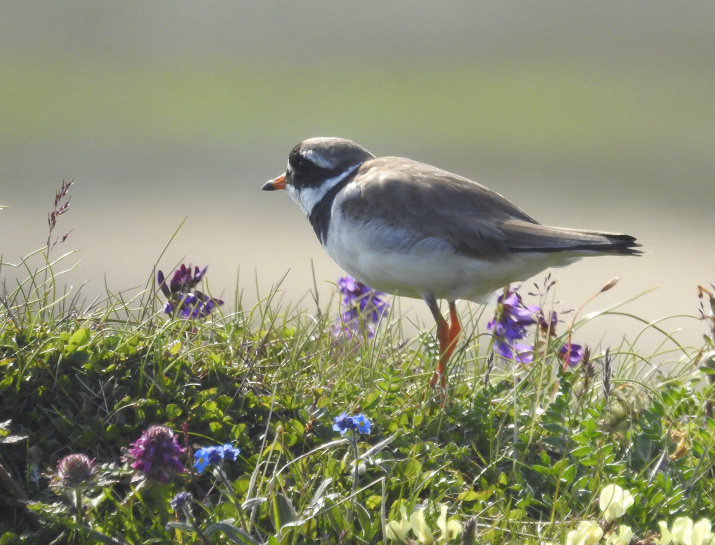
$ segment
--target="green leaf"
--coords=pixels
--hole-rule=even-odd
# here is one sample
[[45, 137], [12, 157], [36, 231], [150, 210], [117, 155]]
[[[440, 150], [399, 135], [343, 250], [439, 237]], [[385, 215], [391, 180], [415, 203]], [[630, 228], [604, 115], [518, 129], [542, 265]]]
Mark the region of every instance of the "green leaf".
[[594, 458], [585, 458], [579, 461], [582, 466], [588, 467], [595, 466], [598, 462], [598, 460]]
[[411, 482], [417, 480], [421, 473], [422, 467], [422, 463], [418, 460], [413, 458], [408, 461], [404, 473], [404, 477], [406, 482]]
[[178, 355], [182, 348], [182, 343], [178, 341], [174, 341], [168, 345], [168, 354], [173, 356]]
[[362, 403], [362, 412], [369, 410], [379, 402], [381, 398], [381, 392], [374, 390], [367, 395]]
[[338, 506], [335, 506], [329, 498], [326, 502], [326, 506], [333, 504], [325, 513], [325, 515], [329, 521], [330, 526], [335, 533], [339, 534], [343, 531], [347, 530], [351, 526], [346, 519]]
[[590, 446], [583, 446], [575, 448], [571, 451], [571, 455], [577, 458], [582, 458], [594, 453], [592, 452], [595, 450]]
[[541, 426], [548, 432], [554, 435], [562, 435], [568, 433], [566, 429], [562, 425], [554, 423], [545, 423]]
[[369, 511], [373, 511], [379, 508], [382, 502], [382, 496], [378, 495], [371, 495], [366, 499], [365, 504], [366, 507]]
[[94, 541], [98, 541], [107, 545], [125, 545], [125, 543], [107, 535], [95, 530], [93, 530], [85, 526], [82, 526], [83, 530], [86, 532], [88, 537]]
[[279, 530], [288, 524], [293, 522], [298, 519], [298, 516], [291, 501], [286, 496], [281, 493], [277, 493], [273, 498], [272, 505], [272, 515], [274, 527]]
[[171, 420], [178, 418], [182, 414], [182, 410], [175, 404], [167, 404], [165, 411], [167, 418]]
[[8, 373], [7, 375], [0, 380], [0, 391], [6, 390], [7, 389], [12, 385], [13, 381], [13, 375]]
[[475, 491], [470, 489], [462, 492], [457, 497], [459, 501], [466, 502], [470, 502], [475, 501], [479, 498], [479, 494]]
[[317, 504], [322, 500], [323, 496], [329, 485], [333, 482], [332, 478], [328, 477], [321, 483], [315, 492], [309, 504], [310, 507]]
[[82, 431], [76, 440], [82, 447], [88, 448], [97, 443], [97, 434], [92, 430], [88, 429]]
[[565, 469], [562, 474], [561, 477], [562, 482], [568, 483], [572, 482], [575, 477], [578, 465], [574, 464]]
[[80, 347], [85, 345], [89, 343], [91, 339], [91, 334], [89, 328], [81, 328], [74, 333], [70, 338], [68, 344], [76, 347]]
[[240, 545], [259, 545], [260, 542], [256, 541], [252, 538], [249, 535], [232, 524], [232, 521], [221, 521], [209, 525], [203, 530], [204, 536], [209, 537], [217, 532], [221, 532], [233, 543]]
[[180, 530], [188, 532], [193, 532], [194, 528], [190, 524], [181, 522], [170, 522], [166, 524], [165, 529], [169, 530], [172, 529]]
[[257, 506], [263, 503], [268, 501], [268, 497], [257, 497], [251, 498], [246, 500], [245, 502], [241, 504], [241, 508], [245, 511], [248, 511]]
[[5, 532], [0, 538], [0, 545], [13, 545], [21, 543], [20, 537], [16, 534], [11, 532]]
[[223, 424], [220, 422], [216, 422], [214, 421], [209, 423], [209, 429], [213, 437], [219, 434], [223, 429]]

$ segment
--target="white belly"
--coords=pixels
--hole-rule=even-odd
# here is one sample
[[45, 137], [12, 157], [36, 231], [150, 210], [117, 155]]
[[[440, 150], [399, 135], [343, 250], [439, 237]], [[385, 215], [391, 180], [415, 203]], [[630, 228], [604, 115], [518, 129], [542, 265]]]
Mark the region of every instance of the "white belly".
[[351, 224], [338, 220], [333, 216], [328, 236], [327, 252], [336, 263], [357, 279], [371, 287], [385, 292], [408, 297], [421, 298], [429, 294], [436, 298], [453, 301], [458, 299], [483, 302], [489, 294], [511, 282], [523, 281], [551, 266], [563, 266], [579, 258], [556, 253], [526, 254], [512, 254], [498, 260], [483, 260], [471, 258], [453, 251], [449, 245], [437, 239], [429, 239], [405, 248], [399, 248], [396, 242], [402, 234], [397, 232], [387, 232], [384, 225], [371, 226]]

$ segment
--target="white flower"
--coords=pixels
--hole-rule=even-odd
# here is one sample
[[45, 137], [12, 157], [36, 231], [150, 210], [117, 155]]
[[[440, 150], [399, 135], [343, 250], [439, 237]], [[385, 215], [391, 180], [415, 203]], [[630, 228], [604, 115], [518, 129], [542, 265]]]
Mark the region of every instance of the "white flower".
[[661, 545], [670, 545], [671, 543], [675, 545], [715, 545], [715, 535], [711, 530], [711, 522], [704, 518], [694, 524], [690, 517], [677, 517], [673, 523], [671, 531], [669, 531], [666, 523], [662, 521], [659, 522], [661, 533], [661, 539], [657, 541]]
[[[417, 510], [411, 514], [408, 518], [405, 506], [400, 506], [401, 520], [387, 522], [385, 530], [386, 537], [394, 541], [399, 541], [405, 544], [412, 545], [418, 543], [413, 539], [407, 536], [411, 530], [421, 545], [433, 545], [435, 541], [434, 535], [426, 523], [424, 515], [424, 510]], [[448, 509], [446, 505], [440, 505], [440, 515], [437, 521], [437, 525], [441, 532], [438, 542], [441, 545], [447, 545], [461, 533], [462, 529], [462, 525], [455, 520], [447, 521], [447, 511]]]
[[711, 522], [707, 519], [704, 518], [693, 525], [692, 536], [691, 534], [692, 545], [710, 545], [715, 543], [715, 535], [711, 531]]
[[692, 545], [691, 536], [692, 535], [693, 523], [692, 519], [685, 517], [677, 517], [673, 523], [671, 534], [673, 542], [682, 545]]
[[401, 521], [391, 521], [386, 524], [386, 534], [387, 538], [404, 543], [408, 543], [408, 539], [407, 534], [411, 528], [410, 522], [407, 516], [405, 505], [400, 506], [400, 512], [402, 515]]
[[434, 538], [432, 533], [426, 523], [423, 510], [416, 510], [410, 517], [410, 523], [413, 531], [418, 540], [424, 545], [432, 545], [434, 542]]
[[570, 531], [567, 535], [566, 545], [596, 545], [604, 533], [597, 523], [590, 521], [582, 521], [579, 525], [576, 530]]
[[624, 490], [620, 486], [613, 484], [605, 486], [600, 495], [599, 507], [603, 511], [606, 522], [610, 522], [624, 514], [634, 503], [634, 497], [628, 490]]
[[672, 541], [672, 537], [670, 532], [665, 521], [659, 521], [659, 525], [661, 532], [661, 536], [660, 540], [655, 540], [660, 545], [669, 545]]
[[447, 521], [447, 506], [443, 504], [440, 507], [440, 515], [437, 521], [437, 524], [441, 531], [440, 538], [440, 542], [446, 544], [459, 535], [462, 529], [462, 525], [458, 522], [454, 520]]
[[620, 525], [619, 528], [618, 534], [610, 534], [606, 541], [606, 545], [628, 545], [632, 539], [633, 533], [632, 529], [626, 525]]

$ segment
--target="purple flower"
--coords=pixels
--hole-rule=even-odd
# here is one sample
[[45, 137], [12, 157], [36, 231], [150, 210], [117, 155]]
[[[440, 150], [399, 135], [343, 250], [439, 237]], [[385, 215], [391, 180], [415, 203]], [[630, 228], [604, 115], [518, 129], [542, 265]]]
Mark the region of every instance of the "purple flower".
[[170, 504], [173, 509], [178, 512], [183, 511], [189, 504], [193, 499], [192, 494], [189, 492], [183, 491], [176, 494], [172, 500], [170, 500]]
[[167, 298], [171, 299], [174, 294], [181, 293], [186, 293], [190, 291], [199, 283], [206, 272], [207, 266], [202, 270], [197, 266], [193, 275], [191, 272], [191, 266], [187, 267], [186, 265], [182, 264], [179, 269], [175, 271], [170, 283], [167, 285], [163, 272], [159, 269], [157, 276], [159, 283], [159, 287]]
[[373, 337], [376, 325], [383, 314], [389, 309], [390, 305], [384, 299], [385, 293], [375, 290], [349, 276], [338, 279], [338, 286], [342, 296], [342, 306], [348, 309], [341, 314], [339, 325], [333, 328], [333, 332], [336, 336], [342, 332], [348, 336], [361, 335], [366, 332], [369, 339]]
[[581, 345], [570, 343], [566, 343], [559, 349], [559, 356], [564, 363], [572, 367], [577, 366], [582, 360], [584, 356], [584, 349]]
[[355, 430], [359, 433], [364, 434], [370, 434], [372, 423], [363, 413], [353, 416], [348, 416], [345, 411], [338, 416], [334, 418], [333, 430], [340, 432], [342, 436], [350, 430]]
[[224, 461], [233, 462], [237, 460], [241, 450], [229, 443], [219, 446], [203, 447], [197, 450], [194, 455], [194, 467], [198, 473], [202, 473], [209, 464], [219, 464]]
[[131, 467], [145, 474], [148, 478], [155, 479], [164, 484], [168, 483], [173, 474], [187, 472], [178, 457], [186, 450], [178, 445], [178, 439], [169, 428], [156, 425], [147, 429], [136, 442], [131, 444], [132, 448], [128, 457], [133, 460]]
[[521, 343], [512, 343], [506, 342], [497, 338], [495, 341], [495, 345], [498, 353], [506, 359], [511, 360], [524, 364], [530, 364], [533, 360], [533, 352], [534, 348], [532, 345]]
[[[499, 297], [500, 306], [495, 316], [488, 324], [488, 329], [492, 331], [495, 342], [495, 349], [500, 356], [524, 364], [532, 363], [534, 356], [534, 345], [516, 342], [525, 338], [527, 334], [526, 327], [537, 324], [539, 332], [544, 336], [556, 337], [556, 327], [559, 321], [557, 313], [553, 310], [547, 318], [538, 306], [526, 306], [517, 292], [518, 288], [512, 288], [508, 285], [506, 294]], [[560, 348], [558, 355], [565, 365], [575, 366], [584, 358], [584, 349], [579, 345], [568, 342]]]
[[496, 349], [501, 356], [508, 359], [513, 359], [521, 363], [530, 363], [533, 359], [533, 346], [515, 342], [524, 338], [527, 334], [526, 327], [537, 323], [536, 317], [541, 312], [538, 306], [525, 306], [515, 288], [508, 287], [506, 294], [499, 297], [501, 311], [487, 325], [488, 329], [492, 331], [495, 341]]
[[58, 461], [57, 468], [57, 472], [51, 478], [52, 481], [51, 486], [54, 488], [59, 488], [68, 490], [86, 488], [94, 479], [94, 460], [83, 454], [70, 454]]
[[222, 300], [211, 297], [195, 289], [196, 285], [201, 281], [207, 270], [207, 266], [202, 269], [195, 267], [194, 272], [191, 272], [191, 266], [182, 265], [175, 271], [168, 284], [162, 270], [157, 271], [157, 279], [160, 289], [168, 300], [164, 307], [164, 313], [172, 315], [177, 315], [183, 318], [203, 318], [209, 315], [216, 307], [225, 304]]
[[539, 328], [544, 335], [556, 336], [556, 329], [558, 322], [558, 315], [556, 311], [552, 311], [548, 321], [541, 312], [539, 315], [538, 322]]
[[508, 286], [506, 296], [501, 295], [498, 300], [501, 305], [501, 314], [495, 316], [493, 320], [488, 323], [488, 329], [493, 329], [496, 337], [502, 337], [510, 341], [521, 339], [526, 336], [526, 327], [536, 323], [536, 317], [540, 312], [539, 306], [525, 306], [522, 301], [520, 295], [515, 291], [519, 288], [512, 289]]

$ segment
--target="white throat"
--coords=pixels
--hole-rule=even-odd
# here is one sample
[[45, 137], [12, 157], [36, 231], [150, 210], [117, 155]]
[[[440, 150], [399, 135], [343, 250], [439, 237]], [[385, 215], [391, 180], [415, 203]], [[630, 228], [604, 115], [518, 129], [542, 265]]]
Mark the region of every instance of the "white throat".
[[331, 178], [327, 179], [317, 187], [307, 187], [300, 190], [296, 190], [295, 186], [291, 184], [286, 184], [286, 190], [294, 201], [301, 207], [305, 214], [309, 216], [315, 206], [322, 200], [325, 195], [339, 183], [349, 176], [360, 167], [360, 163]]

